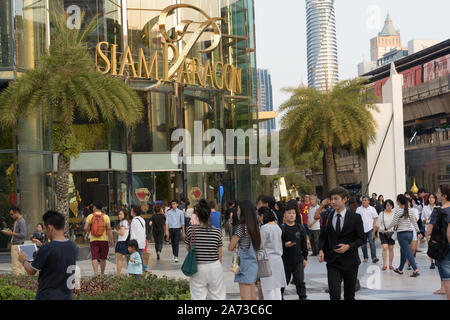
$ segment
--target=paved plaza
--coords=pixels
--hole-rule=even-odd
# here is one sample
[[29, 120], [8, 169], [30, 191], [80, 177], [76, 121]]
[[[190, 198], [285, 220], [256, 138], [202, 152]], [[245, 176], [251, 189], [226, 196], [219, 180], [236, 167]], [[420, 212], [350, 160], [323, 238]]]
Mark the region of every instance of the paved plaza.
[[[426, 243], [419, 245], [422, 252], [418, 253], [416, 259], [421, 275], [417, 278], [408, 277], [413, 272], [405, 269], [403, 277], [389, 270], [381, 271], [381, 246], [377, 239], [377, 256], [380, 260], [377, 264], [370, 263], [362, 263], [359, 269], [359, 277], [362, 289], [356, 293], [356, 299], [361, 300], [445, 300], [445, 295], [436, 295], [432, 293], [440, 287], [440, 281], [437, 269], [429, 270], [430, 263], [426, 253]], [[329, 300], [329, 295], [324, 291], [327, 287], [326, 265], [319, 263], [316, 257], [309, 257], [308, 263], [305, 273], [308, 300]], [[152, 254], [152, 261], [150, 268], [153, 274], [173, 278], [187, 279], [180, 270], [186, 253], [184, 242], [180, 244], [180, 263], [171, 263], [172, 251], [170, 244], [164, 244], [160, 261], [156, 260], [156, 255], [154, 251], [154, 246], [151, 242], [148, 247]], [[234, 283], [234, 275], [229, 269], [232, 257], [232, 253], [227, 250], [228, 243], [228, 236], [224, 241], [224, 251], [223, 266], [227, 296], [227, 300], [240, 300], [238, 283]], [[93, 273], [90, 260], [78, 261], [83, 277], [93, 276]], [[116, 270], [114, 250], [110, 249], [111, 253], [108, 258], [106, 274], [115, 274]], [[11, 273], [8, 255], [3, 254], [0, 258], [0, 273]], [[294, 300], [298, 299], [294, 285], [290, 285], [285, 292], [285, 300]], [[395, 251], [394, 267], [399, 266], [400, 250], [396, 244]], [[126, 267], [121, 271], [126, 275]], [[362, 258], [361, 250], [359, 251]]]

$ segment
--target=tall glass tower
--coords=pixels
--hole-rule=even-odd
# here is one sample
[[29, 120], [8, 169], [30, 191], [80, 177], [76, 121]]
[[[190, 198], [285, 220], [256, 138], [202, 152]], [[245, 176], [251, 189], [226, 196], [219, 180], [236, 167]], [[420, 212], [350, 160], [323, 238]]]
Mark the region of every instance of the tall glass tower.
[[338, 66], [337, 45], [334, 0], [306, 0], [307, 26], [307, 51], [308, 73], [308, 85], [322, 91], [331, 90], [338, 80]]

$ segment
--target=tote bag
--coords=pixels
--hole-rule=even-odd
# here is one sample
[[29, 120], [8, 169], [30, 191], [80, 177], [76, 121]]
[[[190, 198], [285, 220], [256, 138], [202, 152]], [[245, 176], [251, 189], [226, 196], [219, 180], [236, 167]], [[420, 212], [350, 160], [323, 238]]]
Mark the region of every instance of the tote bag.
[[257, 260], [258, 268], [257, 277], [260, 278], [264, 278], [272, 276], [272, 273], [269, 261], [268, 256], [264, 248], [263, 248], [257, 252]]
[[181, 269], [184, 275], [189, 276], [189, 277], [197, 273], [198, 271], [197, 261], [195, 251], [195, 225], [193, 225], [192, 228], [192, 234], [190, 240], [190, 246], [188, 254], [185, 259], [184, 261]]

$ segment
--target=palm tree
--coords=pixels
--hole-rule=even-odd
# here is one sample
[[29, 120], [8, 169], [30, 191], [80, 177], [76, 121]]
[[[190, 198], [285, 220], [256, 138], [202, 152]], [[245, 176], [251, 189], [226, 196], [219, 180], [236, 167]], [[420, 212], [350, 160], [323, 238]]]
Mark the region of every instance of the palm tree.
[[317, 171], [323, 170], [323, 151], [318, 152], [294, 153], [291, 154], [295, 168], [299, 170], [311, 170], [311, 193], [316, 194], [316, 175]]
[[282, 90], [291, 94], [290, 99], [280, 106], [280, 111], [285, 113], [282, 118], [282, 126], [286, 131], [287, 139], [290, 150], [294, 153], [316, 152], [323, 151], [325, 176], [324, 183], [329, 191], [337, 185], [337, 177], [333, 149], [344, 149], [359, 150], [367, 147], [370, 143], [375, 141], [376, 133], [376, 123], [371, 113], [371, 109], [378, 110], [376, 106], [367, 103], [367, 98], [364, 92], [366, 85], [364, 81], [359, 78], [340, 82], [328, 93], [323, 93], [313, 88], [302, 87], [298, 88], [286, 88]]
[[68, 195], [70, 167], [70, 159], [78, 156], [82, 150], [82, 143], [74, 134], [73, 126], [75, 116], [86, 119], [90, 122], [101, 121], [112, 123], [117, 120], [128, 126], [135, 124], [140, 120], [143, 107], [138, 95], [121, 80], [98, 72], [85, 41], [86, 37], [96, 26], [96, 16], [87, 23], [83, 31], [67, 29], [64, 10], [60, 8], [49, 13], [55, 29], [48, 52], [40, 58], [38, 66], [32, 70], [28, 70], [15, 81], [10, 83], [8, 88], [0, 95], [0, 125], [10, 127], [14, 127], [19, 119], [40, 110], [46, 117], [45, 121], [52, 121], [54, 125], [54, 135], [52, 143], [52, 152], [58, 153], [58, 163], [56, 183], [56, 210], [66, 215], [66, 235], [68, 231], [69, 201]]

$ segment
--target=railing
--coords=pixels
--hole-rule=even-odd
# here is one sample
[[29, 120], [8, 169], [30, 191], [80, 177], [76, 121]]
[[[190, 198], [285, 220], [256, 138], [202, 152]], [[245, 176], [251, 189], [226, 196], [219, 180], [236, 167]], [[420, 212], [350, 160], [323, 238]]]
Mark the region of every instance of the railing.
[[450, 84], [450, 73], [449, 75], [420, 84], [410, 88], [403, 89], [403, 100], [404, 104], [409, 104], [439, 95], [449, 92]]
[[405, 138], [405, 148], [407, 148], [411, 149], [415, 147], [422, 147], [427, 145], [431, 146], [445, 144], [450, 143], [450, 129], [449, 129], [438, 132], [436, 132], [429, 134], [417, 135], [412, 140], [412, 142], [410, 138]]

